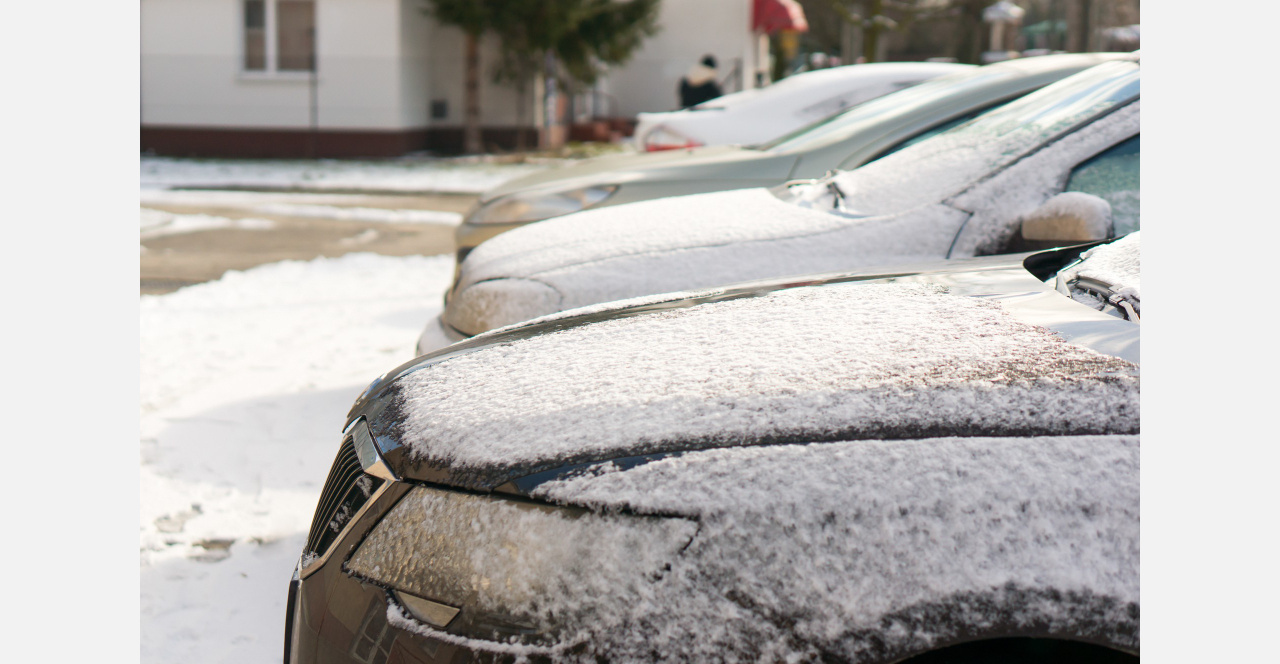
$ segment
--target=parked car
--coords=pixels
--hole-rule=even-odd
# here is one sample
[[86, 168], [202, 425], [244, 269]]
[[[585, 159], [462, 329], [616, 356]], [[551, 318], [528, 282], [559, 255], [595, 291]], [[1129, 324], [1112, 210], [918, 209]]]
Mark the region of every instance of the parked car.
[[627, 154], [602, 157], [517, 178], [485, 193], [456, 230], [459, 264], [476, 245], [503, 232], [534, 222], [582, 210], [666, 197], [732, 189], [776, 186], [791, 179], [818, 178], [835, 169], [852, 169], [930, 135], [944, 131], [998, 105], [1100, 63], [1116, 59], [1137, 59], [1130, 53], [1066, 54], [1016, 60], [978, 68], [964, 69], [870, 101], [804, 127], [771, 142], [755, 146], [720, 146], [642, 154]]
[[764, 282], [606, 305], [486, 334], [405, 364], [376, 380], [354, 404], [289, 591], [285, 659], [288, 663], [398, 661], [855, 661], [865, 663], [967, 661], [1038, 663], [1139, 661], [1140, 238], [1135, 234], [1108, 245], [1067, 249]]
[[514, 230], [480, 245], [465, 259], [439, 323], [430, 323], [420, 340], [420, 353], [439, 343], [439, 330], [455, 339], [551, 313], [607, 301], [753, 279], [935, 258], [959, 258], [1036, 248], [1101, 239], [1134, 231], [1139, 226], [1140, 65], [1119, 60], [1094, 67], [855, 170], [771, 190], [759, 188], [662, 199], [577, 213]]
[[933, 78], [974, 67], [950, 63], [901, 62], [842, 66], [794, 75], [766, 87], [738, 91], [683, 110], [658, 113], [638, 113], [634, 139], [637, 147], [643, 151], [652, 151], [718, 145], [763, 143], [858, 104]]

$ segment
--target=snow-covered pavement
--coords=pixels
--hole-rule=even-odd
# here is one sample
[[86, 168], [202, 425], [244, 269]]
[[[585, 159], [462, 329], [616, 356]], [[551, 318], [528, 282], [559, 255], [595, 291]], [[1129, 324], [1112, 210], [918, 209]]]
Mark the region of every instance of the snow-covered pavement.
[[[452, 255], [394, 257], [369, 253], [348, 253], [339, 257], [268, 263], [166, 294], [140, 296], [140, 633], [142, 662], [279, 662], [282, 650], [287, 586], [351, 403], [372, 379], [412, 357], [415, 341], [428, 321], [436, 317], [453, 269]], [[459, 200], [469, 205], [474, 193], [549, 165], [410, 159], [379, 162], [188, 160], [143, 157], [140, 171], [140, 230], [142, 241], [216, 229], [270, 231], [291, 220], [308, 219], [323, 224], [410, 224], [449, 228], [460, 221]], [[183, 190], [179, 187], [221, 187], [251, 191]]]
[[410, 358], [418, 333], [439, 308], [441, 294], [451, 276], [452, 260], [448, 256], [395, 258], [365, 253], [340, 257], [269, 264], [161, 296], [141, 296], [141, 496], [140, 529], [142, 661], [150, 662], [259, 662], [280, 660], [287, 583], [338, 441], [346, 411], [359, 392], [377, 375]]
[[502, 163], [474, 158], [440, 159], [422, 159], [410, 158], [368, 161], [342, 160], [255, 160], [175, 159], [159, 157], [142, 157], [140, 172], [140, 185], [142, 189], [190, 188], [254, 188], [317, 192], [358, 191], [363, 193], [382, 192], [454, 192], [481, 193], [510, 179], [542, 170], [563, 160], [549, 159], [526, 163]]

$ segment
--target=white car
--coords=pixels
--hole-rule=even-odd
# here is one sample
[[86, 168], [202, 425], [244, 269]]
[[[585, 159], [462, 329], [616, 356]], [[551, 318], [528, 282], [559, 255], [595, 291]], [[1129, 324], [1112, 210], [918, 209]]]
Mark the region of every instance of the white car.
[[808, 72], [789, 77], [767, 87], [740, 91], [683, 110], [658, 113], [639, 113], [635, 135], [636, 147], [644, 152], [711, 145], [751, 145], [766, 142], [866, 101], [944, 75], [973, 68], [968, 64], [905, 62], [852, 65]]
[[[452, 340], [541, 316], [608, 301], [758, 279], [917, 261], [978, 256], [1104, 239], [1139, 229], [1140, 64], [1117, 61], [1093, 67], [968, 122], [855, 170], [773, 189], [756, 188], [653, 200], [581, 212], [519, 228], [480, 245], [467, 256], [441, 319], [444, 334]], [[431, 350], [434, 325], [427, 326], [418, 351]]]

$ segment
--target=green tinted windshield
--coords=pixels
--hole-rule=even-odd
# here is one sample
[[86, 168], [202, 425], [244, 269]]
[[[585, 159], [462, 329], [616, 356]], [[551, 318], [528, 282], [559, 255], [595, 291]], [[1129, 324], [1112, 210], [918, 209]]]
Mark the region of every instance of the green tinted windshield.
[[873, 124], [890, 117], [907, 115], [919, 108], [940, 102], [951, 96], [988, 85], [997, 80], [1013, 78], [1014, 72], [1007, 69], [984, 67], [979, 69], [951, 74], [866, 102], [848, 110], [804, 127], [757, 148], [776, 153], [788, 153], [821, 148], [845, 139]]

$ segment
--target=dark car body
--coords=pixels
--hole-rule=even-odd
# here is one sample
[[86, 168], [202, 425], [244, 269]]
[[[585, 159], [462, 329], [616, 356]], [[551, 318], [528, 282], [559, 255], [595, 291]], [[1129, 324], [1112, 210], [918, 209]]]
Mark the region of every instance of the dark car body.
[[[1055, 292], [1053, 280], [1086, 246], [1031, 254], [978, 258], [895, 269], [766, 281], [560, 315], [471, 339], [408, 363], [375, 380], [354, 405], [290, 592], [285, 662], [640, 661], [946, 661], [945, 656], [1024, 657], [1029, 661], [1135, 661], [1139, 649], [1137, 585], [1138, 324]], [[981, 322], [936, 340], [957, 350], [930, 363], [931, 338], [909, 339], [917, 321], [824, 320], [820, 308], [847, 299], [928, 317], [936, 303], [978, 316]], [[509, 577], [493, 576], [494, 596], [508, 593], [544, 613], [556, 603], [556, 578], [579, 591], [550, 615], [553, 625], [479, 608], [491, 581], [455, 572], [502, 558], [526, 569], [541, 594], [520, 595]], [[613, 549], [589, 537], [553, 536], [566, 523], [658, 541], [659, 561], [636, 579], [623, 567], [652, 553], [624, 536]], [[566, 373], [618, 398], [565, 404], [539, 363], [560, 352]], [[845, 322], [895, 334], [875, 342], [896, 358], [879, 368], [859, 355], [855, 329], [845, 357], [839, 331]], [[792, 330], [790, 315], [832, 326], [799, 343], [771, 344], [769, 330]], [[981, 360], [967, 350], [970, 344], [999, 343], [1009, 331], [1034, 342]], [[497, 386], [503, 376], [509, 391], [481, 406], [458, 385]], [[720, 314], [739, 325], [699, 336], [683, 328]], [[611, 336], [642, 325], [650, 342], [609, 349]], [[555, 522], [550, 530], [520, 521], [486, 521], [486, 509]], [[687, 358], [676, 379], [641, 366], [670, 367], [673, 356]], [[463, 588], [452, 604], [429, 588]], [[463, 552], [458, 556], [418, 555], [423, 550]], [[611, 569], [589, 594], [598, 567]], [[544, 558], [543, 546], [573, 555]], [[462, 505], [458, 518], [440, 507]]]

